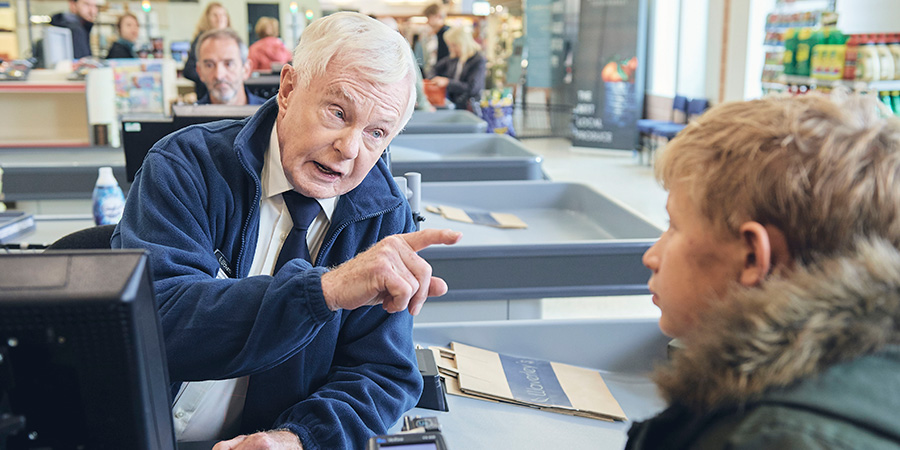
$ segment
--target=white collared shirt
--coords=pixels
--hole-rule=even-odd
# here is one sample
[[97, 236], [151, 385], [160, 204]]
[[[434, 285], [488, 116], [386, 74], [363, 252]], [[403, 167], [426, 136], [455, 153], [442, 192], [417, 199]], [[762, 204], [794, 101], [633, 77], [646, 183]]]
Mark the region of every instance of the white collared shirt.
[[[217, 440], [230, 439], [237, 436], [247, 388], [248, 376], [234, 379], [183, 383], [176, 397], [173, 409], [173, 416], [177, 441]], [[293, 226], [292, 220], [281, 195], [285, 191], [292, 190], [293, 186], [284, 174], [278, 142], [277, 127], [273, 126], [268, 149], [265, 155], [261, 177], [260, 222], [256, 248], [248, 276], [271, 275], [283, 243]], [[322, 209], [307, 231], [307, 242], [311, 256], [317, 254], [325, 238], [338, 197], [326, 199], [317, 199]]]

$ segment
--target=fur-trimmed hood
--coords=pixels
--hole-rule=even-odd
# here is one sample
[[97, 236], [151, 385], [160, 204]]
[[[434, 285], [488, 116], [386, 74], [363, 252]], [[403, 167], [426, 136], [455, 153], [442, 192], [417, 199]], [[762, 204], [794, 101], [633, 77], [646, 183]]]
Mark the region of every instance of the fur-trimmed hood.
[[698, 321], [700, 325], [682, 340], [685, 348], [676, 352], [670, 364], [657, 370], [655, 377], [663, 397], [697, 412], [741, 406], [765, 393], [791, 386], [800, 380], [816, 376], [834, 365], [891, 348], [900, 342], [900, 251], [883, 241], [860, 241], [854, 254], [824, 260], [814, 265], [793, 269], [787, 277], [770, 279], [758, 288], [735, 288], [724, 301], [718, 302]]

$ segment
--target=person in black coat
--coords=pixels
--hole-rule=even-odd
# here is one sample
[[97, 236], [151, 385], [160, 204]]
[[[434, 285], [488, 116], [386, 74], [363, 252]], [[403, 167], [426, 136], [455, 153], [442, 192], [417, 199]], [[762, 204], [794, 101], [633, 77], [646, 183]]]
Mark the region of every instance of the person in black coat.
[[441, 5], [437, 4], [431, 4], [423, 12], [427, 19], [428, 23], [436, 37], [437, 43], [437, 49], [436, 58], [432, 61], [436, 62], [450, 55], [448, 46], [445, 40], [444, 35], [450, 27], [445, 24], [446, 14]]
[[456, 109], [471, 110], [470, 102], [478, 102], [485, 86], [486, 70], [486, 60], [480, 52], [481, 48], [469, 31], [462, 27], [452, 27], [443, 35], [450, 50], [450, 55], [439, 61], [432, 70], [430, 81], [437, 86], [446, 88], [446, 96], [455, 105]]
[[53, 15], [51, 19], [50, 25], [59, 27], [68, 28], [72, 34], [73, 56], [76, 59], [92, 56], [92, 51], [90, 45], [90, 33], [99, 12], [99, 8], [96, 0], [69, 0], [69, 12], [63, 12]]
[[111, 45], [107, 54], [107, 59], [122, 58], [139, 58], [134, 47], [139, 35], [140, 27], [138, 19], [134, 14], [126, 12], [117, 20], [117, 28], [120, 38]]

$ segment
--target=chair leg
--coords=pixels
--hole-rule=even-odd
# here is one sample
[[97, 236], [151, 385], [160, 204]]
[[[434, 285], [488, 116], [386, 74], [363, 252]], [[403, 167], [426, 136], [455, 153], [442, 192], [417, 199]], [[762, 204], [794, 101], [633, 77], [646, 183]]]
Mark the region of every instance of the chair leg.
[[642, 164], [645, 157], [646, 152], [648, 151], [646, 139], [646, 134], [640, 132], [639, 136], [638, 159], [638, 164]]
[[650, 137], [650, 145], [648, 153], [648, 157], [646, 165], [651, 166], [653, 165], [653, 161], [655, 157], [658, 145], [658, 136], [651, 134]]

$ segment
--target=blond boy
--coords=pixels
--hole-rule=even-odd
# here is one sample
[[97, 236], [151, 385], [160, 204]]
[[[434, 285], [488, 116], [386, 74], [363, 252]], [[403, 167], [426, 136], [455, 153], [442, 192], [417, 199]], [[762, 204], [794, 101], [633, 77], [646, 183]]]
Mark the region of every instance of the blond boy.
[[631, 427], [627, 449], [662, 448], [900, 448], [897, 413], [900, 409], [900, 163], [900, 121], [881, 112], [875, 99], [837, 93], [831, 98], [813, 95], [724, 104], [707, 112], [675, 138], [657, 161], [657, 177], [669, 192], [670, 227], [644, 257], [644, 264], [653, 271], [648, 285], [661, 312], [661, 331], [684, 342], [669, 366], [657, 371], [656, 380], [669, 408], [656, 417]]

